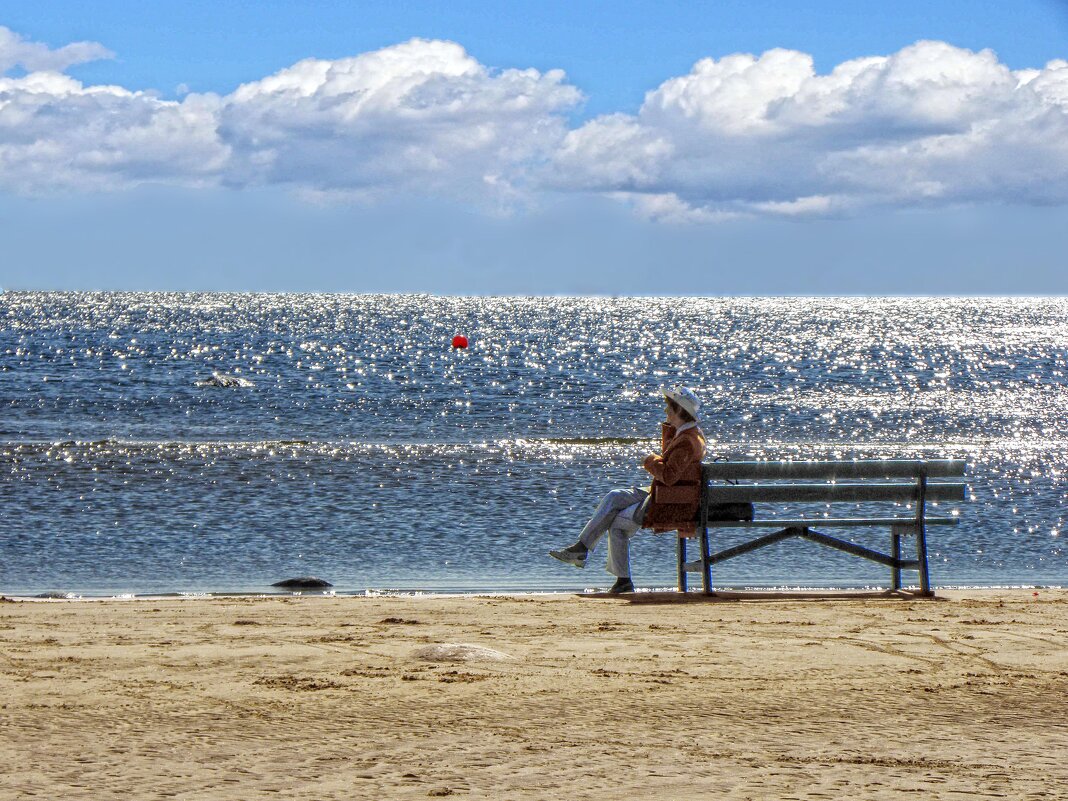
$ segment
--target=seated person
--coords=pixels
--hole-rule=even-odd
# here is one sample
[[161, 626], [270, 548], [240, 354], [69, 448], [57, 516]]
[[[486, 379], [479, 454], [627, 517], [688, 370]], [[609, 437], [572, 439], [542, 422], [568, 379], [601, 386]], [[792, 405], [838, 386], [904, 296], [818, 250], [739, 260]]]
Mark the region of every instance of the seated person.
[[607, 572], [618, 578], [609, 591], [614, 594], [634, 591], [629, 564], [629, 539], [642, 527], [658, 531], [678, 530], [692, 531], [700, 500], [701, 464], [705, 454], [705, 438], [696, 421], [700, 403], [692, 388], [676, 387], [663, 390], [667, 420], [662, 426], [662, 453], [647, 455], [642, 467], [653, 476], [650, 488], [615, 489], [604, 496], [576, 543], [563, 549], [550, 551], [550, 556], [579, 568], [584, 568], [589, 554], [604, 535], [608, 534]]

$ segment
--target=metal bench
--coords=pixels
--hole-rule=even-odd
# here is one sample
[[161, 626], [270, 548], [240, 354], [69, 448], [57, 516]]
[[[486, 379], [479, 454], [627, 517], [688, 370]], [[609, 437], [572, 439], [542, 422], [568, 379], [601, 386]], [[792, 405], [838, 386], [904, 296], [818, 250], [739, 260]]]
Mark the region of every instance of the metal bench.
[[[700, 558], [687, 564], [686, 537], [678, 537], [678, 585], [681, 592], [687, 591], [687, 573], [700, 571], [703, 591], [712, 594], [711, 566], [790, 538], [798, 537], [888, 566], [891, 572], [891, 590], [901, 590], [901, 570], [917, 570], [921, 594], [931, 595], [926, 542], [927, 526], [957, 525], [957, 515], [928, 516], [928, 502], [965, 500], [965, 483], [931, 479], [961, 478], [966, 467], [963, 460], [938, 459], [932, 460], [753, 461], [724, 461], [703, 464], [703, 490], [696, 531], [700, 547]], [[890, 531], [890, 554], [884, 554], [858, 544], [823, 533], [820, 529], [847, 529], [862, 527], [888, 527]], [[709, 528], [778, 529], [770, 533], [714, 553], [710, 551]], [[710, 504], [753, 502], [756, 510], [753, 521], [720, 521], [708, 519]], [[901, 558], [902, 537], [914, 537], [916, 558]], [[788, 507], [789, 511], [767, 518], [767, 503]], [[854, 507], [843, 516], [833, 516], [834, 504], [850, 504]], [[873, 504], [878, 504], [879, 514], [868, 514]]]

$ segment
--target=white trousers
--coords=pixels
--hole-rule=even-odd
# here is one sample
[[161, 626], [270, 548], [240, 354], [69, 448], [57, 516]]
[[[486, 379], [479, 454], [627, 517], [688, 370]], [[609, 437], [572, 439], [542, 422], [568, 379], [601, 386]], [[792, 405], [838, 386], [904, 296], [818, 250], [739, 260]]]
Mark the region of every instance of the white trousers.
[[649, 492], [644, 488], [614, 489], [603, 497], [593, 515], [582, 531], [579, 539], [591, 552], [604, 535], [608, 533], [608, 551], [606, 571], [618, 577], [630, 577], [629, 540], [641, 527]]

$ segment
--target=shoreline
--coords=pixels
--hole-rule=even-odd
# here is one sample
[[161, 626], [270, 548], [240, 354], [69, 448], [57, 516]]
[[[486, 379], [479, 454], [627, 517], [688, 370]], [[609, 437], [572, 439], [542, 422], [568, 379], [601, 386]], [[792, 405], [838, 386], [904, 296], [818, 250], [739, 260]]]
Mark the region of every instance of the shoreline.
[[938, 590], [935, 598], [752, 598], [678, 604], [566, 594], [374, 596], [275, 595], [183, 598], [96, 599], [89, 603], [2, 603], [0, 611], [0, 797], [254, 799], [271, 797], [424, 799], [430, 797], [537, 799], [693, 798], [755, 799], [855, 797], [880, 801], [920, 791], [931, 799], [970, 797], [1050, 798], [1055, 786], [1068, 786], [1063, 699], [1068, 689], [1068, 590]]
[[[0, 603], [9, 602], [171, 600], [306, 598], [460, 598], [575, 597], [598, 597], [605, 594], [602, 590], [573, 588], [478, 590], [393, 589], [335, 590], [311, 588], [303, 590], [256, 591], [183, 591], [152, 593], [125, 592], [113, 594], [92, 594], [69, 591], [43, 592], [30, 595], [0, 591]], [[871, 597], [877, 594], [894, 595], [889, 588], [880, 586], [818, 586], [800, 585], [778, 586], [748, 585], [716, 587], [715, 593], [773, 595], [784, 597], [825, 594], [829, 596], [848, 595]], [[969, 584], [936, 586], [931, 589], [936, 596], [948, 593], [995, 593], [1031, 590], [1052, 591], [1068, 589], [1068, 584]], [[632, 595], [636, 596], [668, 594], [678, 592], [674, 586], [640, 587]], [[901, 588], [906, 595], [918, 593], [918, 585]], [[691, 587], [687, 595], [700, 596], [700, 589]]]

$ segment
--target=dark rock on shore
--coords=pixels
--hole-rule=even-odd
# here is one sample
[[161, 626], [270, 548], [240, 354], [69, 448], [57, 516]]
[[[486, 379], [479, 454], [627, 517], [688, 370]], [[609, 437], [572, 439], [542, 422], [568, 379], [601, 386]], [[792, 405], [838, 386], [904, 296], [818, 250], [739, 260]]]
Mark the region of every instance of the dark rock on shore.
[[311, 589], [332, 587], [332, 584], [323, 579], [315, 577], [294, 577], [274, 583], [270, 586], [291, 589]]

